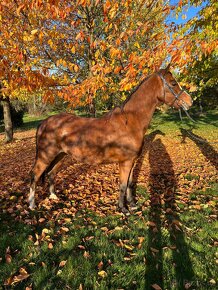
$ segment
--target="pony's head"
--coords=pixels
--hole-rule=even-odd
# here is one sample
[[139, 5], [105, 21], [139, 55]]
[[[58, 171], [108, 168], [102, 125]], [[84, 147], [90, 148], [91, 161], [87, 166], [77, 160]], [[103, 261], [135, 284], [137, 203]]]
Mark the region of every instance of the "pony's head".
[[160, 81], [162, 84], [162, 92], [160, 96], [158, 97], [159, 101], [160, 101], [168, 105], [177, 109], [182, 108], [185, 110], [187, 110], [191, 107], [193, 102], [191, 96], [184, 90], [181, 87], [175, 79], [172, 74], [169, 70], [170, 65], [168, 65], [166, 69], [161, 69], [157, 74], [160, 79]]

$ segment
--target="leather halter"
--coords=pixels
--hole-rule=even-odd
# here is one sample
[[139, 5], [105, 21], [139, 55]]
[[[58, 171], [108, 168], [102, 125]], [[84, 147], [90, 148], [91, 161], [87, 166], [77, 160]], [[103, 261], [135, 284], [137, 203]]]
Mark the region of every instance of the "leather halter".
[[[175, 92], [173, 89], [167, 82], [161, 73], [157, 72], [158, 76], [160, 77], [163, 82], [164, 86], [166, 86], [174, 96], [175, 98], [172, 103], [171, 106], [176, 102], [174, 101], [182, 101], [182, 103], [186, 104], [183, 100], [179, 98], [180, 96], [184, 91], [182, 88], [178, 94], [176, 93]], [[165, 101], [165, 89], [164, 91], [164, 103]]]

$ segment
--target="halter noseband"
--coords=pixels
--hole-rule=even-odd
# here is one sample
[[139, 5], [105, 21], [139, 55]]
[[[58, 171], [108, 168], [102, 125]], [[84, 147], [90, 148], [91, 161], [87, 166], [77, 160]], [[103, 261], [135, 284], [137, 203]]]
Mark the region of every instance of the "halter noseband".
[[[178, 94], [177, 95], [173, 89], [167, 82], [161, 73], [157, 72], [158, 76], [160, 77], [163, 82], [164, 86], [168, 86], [167, 87], [174, 96], [175, 98], [172, 103], [171, 106], [176, 102], [174, 101], [179, 101], [179, 100], [183, 102], [181, 103], [186, 103], [181, 99], [179, 99], [180, 96], [184, 91], [182, 88]], [[164, 91], [164, 102], [165, 100], [165, 89]]]

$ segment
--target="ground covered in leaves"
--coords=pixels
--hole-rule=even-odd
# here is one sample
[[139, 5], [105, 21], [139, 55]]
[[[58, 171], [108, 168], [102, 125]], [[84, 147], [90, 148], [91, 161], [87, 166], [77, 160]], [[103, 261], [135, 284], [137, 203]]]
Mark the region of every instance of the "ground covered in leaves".
[[218, 261], [217, 242], [217, 196], [218, 186], [217, 177], [218, 159], [217, 155], [218, 141], [217, 123], [206, 124], [202, 122], [194, 127], [183, 126], [165, 116], [153, 122], [151, 128], [145, 138], [145, 145], [141, 156], [137, 162], [134, 172], [136, 198], [138, 203], [138, 210], [128, 218], [117, 212], [118, 182], [118, 168], [117, 164], [93, 167], [73, 162], [70, 158], [66, 158], [64, 166], [57, 176], [56, 181], [59, 200], [55, 201], [48, 200], [48, 184], [38, 186], [36, 197], [37, 209], [33, 211], [28, 210], [27, 198], [29, 189], [29, 173], [33, 164], [35, 155], [35, 129], [15, 132], [15, 142], [8, 144], [3, 144], [3, 135], [0, 135], [0, 202], [1, 206], [0, 219], [0, 287], [7, 289], [11, 287], [18, 289], [164, 289], [217, 289], [217, 267]]

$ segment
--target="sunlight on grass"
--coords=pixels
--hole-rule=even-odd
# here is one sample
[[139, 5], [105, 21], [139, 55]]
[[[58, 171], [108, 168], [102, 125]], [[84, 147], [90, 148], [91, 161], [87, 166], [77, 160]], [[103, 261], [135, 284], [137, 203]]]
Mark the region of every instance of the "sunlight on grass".
[[[160, 226], [154, 227], [147, 225], [152, 208], [148, 207], [148, 214], [139, 216], [135, 215], [125, 218], [119, 215], [105, 217], [101, 217], [90, 211], [78, 213], [73, 221], [65, 226], [70, 230], [64, 235], [59, 235], [60, 226], [54, 226], [49, 233], [54, 246], [49, 250], [46, 237], [38, 243], [35, 234], [40, 235], [44, 228], [48, 228], [49, 221], [45, 221], [43, 228], [37, 225], [34, 227], [14, 222], [7, 219], [0, 237], [0, 257], [4, 256], [6, 247], [10, 247], [11, 263], [0, 265], [2, 285], [9, 276], [15, 274], [19, 267], [24, 267], [31, 274], [28, 279], [19, 283], [20, 288], [30, 285], [34, 285], [34, 289], [78, 289], [82, 287], [86, 289], [148, 289], [155, 281], [165, 289], [180, 289], [189, 283], [198, 289], [216, 289], [210, 281], [216, 278], [215, 266], [216, 260], [216, 250], [213, 243], [216, 238], [215, 228], [218, 222], [212, 217], [206, 216], [204, 211], [184, 211], [179, 215], [183, 227], [175, 230], [164, 225], [166, 220], [163, 211], [160, 216]], [[1, 216], [1, 221], [5, 220], [5, 216]], [[159, 281], [161, 273], [163, 280]]]

